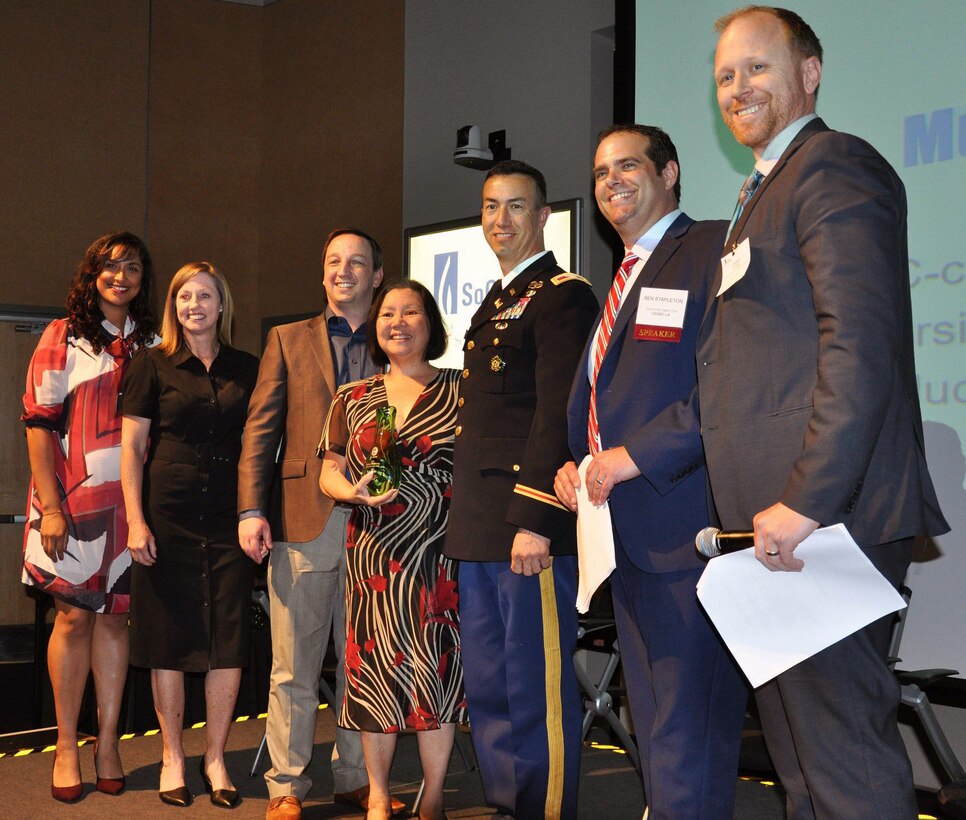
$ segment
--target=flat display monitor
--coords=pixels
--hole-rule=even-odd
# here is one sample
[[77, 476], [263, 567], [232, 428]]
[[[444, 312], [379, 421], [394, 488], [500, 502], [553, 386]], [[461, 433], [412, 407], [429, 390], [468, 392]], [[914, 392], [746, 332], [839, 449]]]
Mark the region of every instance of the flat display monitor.
[[[404, 270], [407, 276], [420, 282], [432, 292], [441, 310], [448, 333], [448, 346], [445, 354], [433, 362], [440, 367], [462, 368], [464, 334], [472, 317], [492, 285], [501, 275], [499, 262], [485, 241], [478, 213], [467, 217], [406, 229], [404, 233]], [[544, 230], [545, 247], [553, 252], [559, 265], [566, 270], [579, 273], [582, 199], [576, 198], [550, 203], [551, 213]]]

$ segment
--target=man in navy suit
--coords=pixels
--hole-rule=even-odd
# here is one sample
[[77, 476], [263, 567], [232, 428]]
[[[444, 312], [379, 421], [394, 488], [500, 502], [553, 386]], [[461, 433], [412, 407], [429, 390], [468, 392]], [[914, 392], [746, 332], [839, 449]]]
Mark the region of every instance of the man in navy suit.
[[[822, 69], [822, 47], [814, 32], [795, 12], [758, 5], [739, 10], [719, 20], [714, 79], [723, 119], [740, 143], [752, 149], [756, 165], [742, 195], [722, 260], [723, 288], [698, 346], [702, 428], [714, 505], [725, 529], [755, 530], [755, 557], [771, 571], [800, 571], [796, 547], [820, 525], [844, 524], [870, 561], [893, 584], [900, 583], [909, 564], [914, 536], [947, 532], [925, 461], [915, 369], [907, 247], [906, 200], [903, 184], [885, 159], [861, 138], [830, 130], [814, 113]], [[767, 745], [787, 795], [787, 816], [793, 820], [840, 817], [908, 818], [917, 816], [911, 769], [896, 722], [900, 688], [885, 662], [891, 618], [883, 618], [783, 673], [755, 691]], [[779, 622], [761, 628], [780, 631]]]
[[[695, 588], [703, 567], [694, 547], [694, 535], [709, 523], [705, 470], [696, 403], [695, 343], [711, 297], [726, 226], [725, 222], [694, 222], [679, 209], [680, 173], [676, 150], [666, 132], [652, 126], [622, 125], [605, 129], [600, 138], [594, 164], [595, 194], [601, 212], [621, 237], [627, 256], [580, 361], [568, 405], [569, 445], [576, 462], [594, 453], [585, 475], [591, 501], [610, 504], [617, 564], [611, 583], [624, 671], [642, 764], [648, 818], [732, 818], [740, 741], [747, 691], [745, 681], [698, 603]], [[580, 481], [575, 462], [567, 462], [558, 472], [554, 489], [563, 504], [574, 511]]]

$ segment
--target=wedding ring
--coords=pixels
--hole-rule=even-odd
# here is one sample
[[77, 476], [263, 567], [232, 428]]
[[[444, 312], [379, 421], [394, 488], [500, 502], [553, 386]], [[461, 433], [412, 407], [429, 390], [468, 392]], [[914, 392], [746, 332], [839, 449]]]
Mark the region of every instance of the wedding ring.
[[766, 556], [770, 556], [772, 557], [780, 555], [778, 551], [769, 551], [765, 551]]
[[603, 483], [603, 482], [599, 477], [595, 479], [595, 482], [600, 485], [604, 484]]

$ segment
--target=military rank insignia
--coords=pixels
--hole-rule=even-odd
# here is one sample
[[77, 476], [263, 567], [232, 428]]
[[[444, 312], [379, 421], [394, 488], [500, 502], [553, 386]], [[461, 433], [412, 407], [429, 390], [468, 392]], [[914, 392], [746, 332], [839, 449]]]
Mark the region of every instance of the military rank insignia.
[[553, 276], [550, 281], [553, 285], [558, 286], [569, 281], [579, 281], [592, 287], [592, 283], [584, 277], [574, 273], [569, 272], [565, 272]]
[[502, 373], [506, 366], [506, 362], [500, 355], [494, 355], [490, 361], [490, 369], [495, 373]]

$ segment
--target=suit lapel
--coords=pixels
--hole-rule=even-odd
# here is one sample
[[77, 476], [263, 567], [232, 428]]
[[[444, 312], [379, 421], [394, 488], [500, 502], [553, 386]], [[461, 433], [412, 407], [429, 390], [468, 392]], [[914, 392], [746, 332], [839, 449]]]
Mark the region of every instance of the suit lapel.
[[[473, 317], [465, 335], [469, 337], [496, 314], [516, 304], [524, 295], [530, 282], [545, 272], [551, 272], [558, 267], [553, 252], [548, 252], [513, 278], [505, 290], [498, 279]], [[494, 301], [497, 296], [500, 300], [498, 307]], [[511, 290], [515, 291], [514, 295], [509, 295]]]
[[658, 245], [647, 260], [634, 283], [633, 287], [624, 300], [617, 317], [611, 337], [611, 343], [605, 356], [605, 365], [613, 350], [619, 351], [621, 346], [614, 343], [618, 338], [622, 338], [628, 325], [636, 316], [641, 288], [651, 287], [664, 267], [681, 246], [681, 239], [693, 221], [682, 213], [667, 230]]
[[325, 313], [324, 312], [310, 321], [306, 326], [308, 334], [308, 343], [318, 362], [320, 368], [330, 392], [334, 397], [336, 390], [336, 381], [334, 364], [329, 343]]
[[737, 240], [754, 209], [764, 196], [768, 187], [783, 169], [789, 160], [810, 137], [819, 132], [829, 130], [822, 119], [818, 118], [807, 123], [798, 133], [783, 153], [776, 164], [760, 184], [758, 189], [744, 208], [742, 213], [731, 232], [726, 243], [726, 248], [730, 248]]

